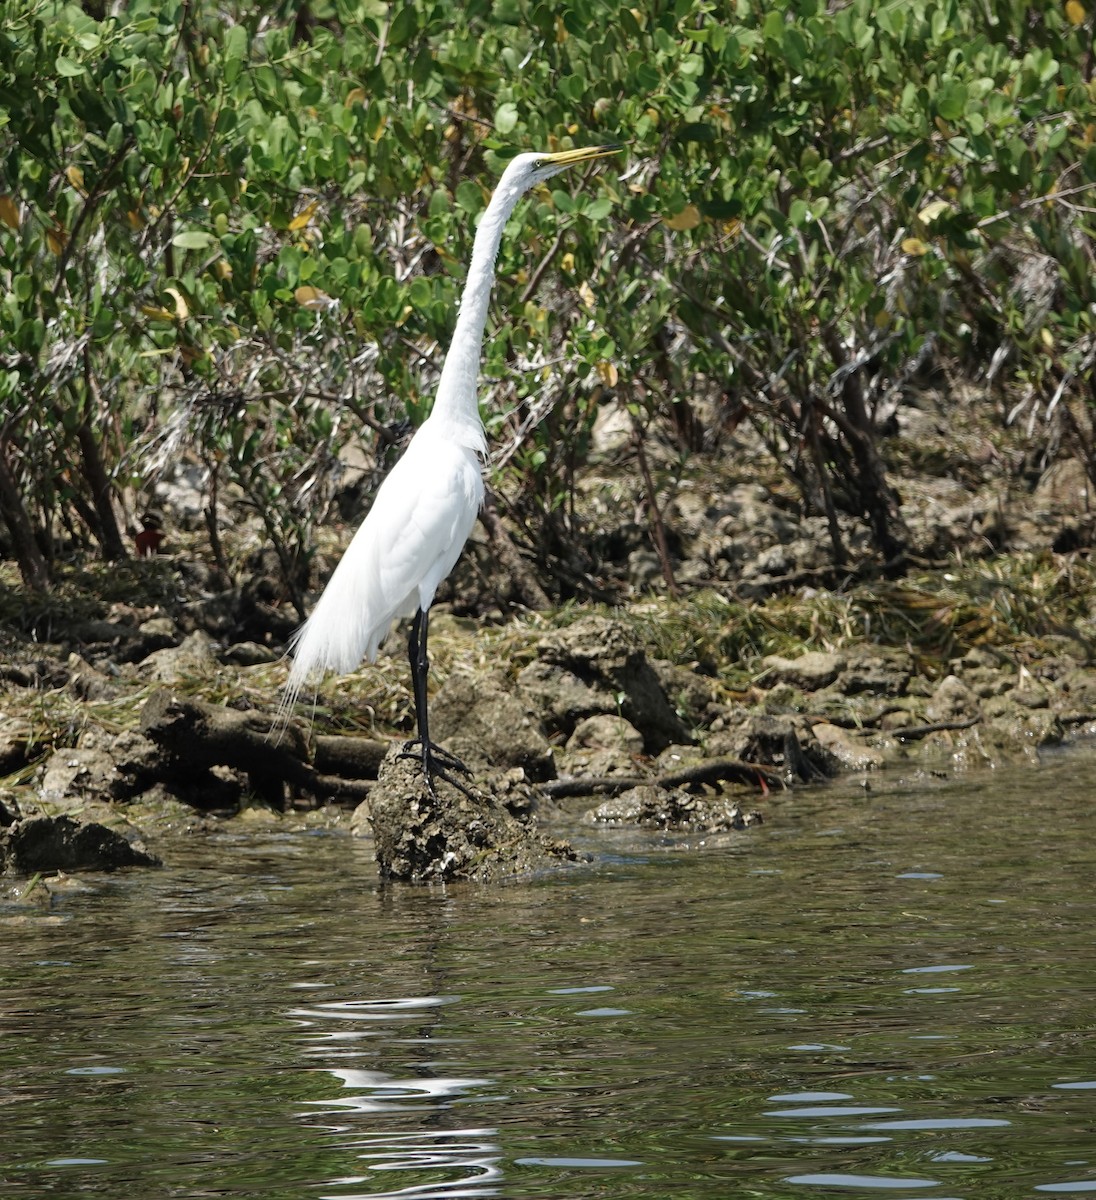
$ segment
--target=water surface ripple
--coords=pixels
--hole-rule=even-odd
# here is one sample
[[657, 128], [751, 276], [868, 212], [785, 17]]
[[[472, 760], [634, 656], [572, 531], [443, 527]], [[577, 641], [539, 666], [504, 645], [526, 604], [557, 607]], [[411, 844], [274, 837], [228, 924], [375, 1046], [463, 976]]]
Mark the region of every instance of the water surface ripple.
[[836, 787], [768, 802], [768, 824], [731, 841], [685, 851], [659, 839], [603, 838], [575, 828], [596, 856], [589, 868], [490, 889], [380, 887], [366, 846], [335, 834], [231, 833], [171, 847], [167, 870], [86, 877], [47, 906], [0, 905], [0, 1195], [145, 1197], [555, 1197], [795, 1198], [858, 1196], [961, 1198], [1096, 1195], [1096, 895], [1092, 885], [1096, 840], [1092, 755], [1069, 754], [1034, 770], [947, 782], [883, 785], [871, 796]]

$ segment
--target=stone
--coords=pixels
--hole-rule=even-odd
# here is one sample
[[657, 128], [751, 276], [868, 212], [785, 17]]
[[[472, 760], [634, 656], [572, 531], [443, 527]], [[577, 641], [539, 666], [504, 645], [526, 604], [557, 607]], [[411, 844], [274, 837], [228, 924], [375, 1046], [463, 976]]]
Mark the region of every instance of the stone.
[[762, 672], [756, 681], [759, 686], [768, 687], [778, 683], [785, 683], [806, 691], [814, 691], [832, 684], [846, 667], [846, 659], [841, 655], [818, 651], [808, 651], [794, 659], [776, 655], [765, 656], [761, 661]]
[[27, 764], [29, 749], [33, 740], [33, 732], [30, 723], [21, 718], [7, 717], [0, 717], [0, 776], [5, 776], [18, 770]]
[[886, 757], [880, 749], [866, 742], [862, 736], [853, 731], [825, 722], [814, 724], [812, 731], [816, 740], [844, 769], [858, 771], [878, 769], [885, 765]]
[[619, 621], [593, 613], [560, 630], [547, 634], [538, 645], [539, 660], [520, 673], [518, 681], [533, 707], [548, 714], [555, 729], [569, 736], [581, 718], [598, 714], [620, 714], [643, 735], [645, 751], [655, 754], [672, 742], [691, 742], [691, 734], [672, 706], [636, 634]]
[[926, 707], [926, 714], [929, 722], [940, 723], [963, 720], [979, 714], [979, 702], [971, 688], [956, 675], [952, 674], [943, 678], [936, 687]]
[[174, 683], [190, 675], [205, 675], [215, 663], [213, 642], [203, 630], [194, 630], [178, 646], [151, 652], [137, 667], [137, 674], [144, 679], [155, 682]]
[[744, 812], [736, 802], [725, 797], [695, 796], [680, 788], [663, 788], [653, 784], [642, 784], [604, 802], [586, 814], [586, 819], [594, 823], [618, 825], [637, 825], [648, 828], [672, 830], [686, 830], [709, 833], [743, 829], [761, 822], [761, 814], [754, 812]]
[[578, 724], [567, 743], [567, 750], [586, 749], [606, 749], [621, 750], [629, 754], [640, 754], [643, 750], [643, 737], [634, 727], [622, 717], [608, 714], [599, 714], [585, 719]]
[[479, 775], [473, 780], [454, 773], [464, 787], [459, 788], [441, 777], [435, 778], [434, 796], [427, 789], [418, 760], [402, 756], [398, 744], [388, 752], [368, 800], [368, 819], [373, 832], [376, 860], [383, 877], [415, 882], [465, 880], [485, 881], [508, 876], [528, 874], [576, 858], [569, 844], [544, 837], [537, 826], [528, 782], [507, 771], [500, 776]]
[[557, 777], [553, 751], [534, 709], [523, 698], [509, 689], [503, 675], [490, 672], [474, 675], [452, 674], [430, 701], [430, 730], [432, 739], [440, 743], [450, 742], [458, 736], [464, 744], [472, 743], [475, 749], [475, 760], [500, 768], [521, 767], [533, 781], [544, 781]]
[[40, 872], [91, 870], [109, 871], [119, 867], [161, 865], [161, 860], [149, 852], [138, 842], [130, 840], [101, 824], [80, 821], [69, 815], [35, 816], [18, 821], [0, 833], [0, 868], [8, 872], [24, 875]]
[[52, 807], [67, 810], [78, 810], [90, 801], [108, 803], [115, 797], [120, 779], [114, 760], [105, 750], [93, 748], [73, 748], [56, 750], [47, 761], [39, 790], [39, 800]]

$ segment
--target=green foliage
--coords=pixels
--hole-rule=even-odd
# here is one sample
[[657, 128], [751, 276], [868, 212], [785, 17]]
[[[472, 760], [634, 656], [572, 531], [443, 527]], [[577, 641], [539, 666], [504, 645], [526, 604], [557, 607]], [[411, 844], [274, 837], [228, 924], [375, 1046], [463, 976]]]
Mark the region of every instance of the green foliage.
[[721, 427], [751, 420], [800, 487], [806, 505], [865, 513], [884, 554], [899, 522], [872, 457], [875, 411], [897, 401], [918, 370], [942, 356], [1007, 383], [1032, 413], [1089, 389], [1096, 355], [1089, 190], [1096, 181], [1096, 105], [1089, 70], [1091, 23], [1078, 2], [1036, 9], [1012, 0], [984, 9], [949, 0], [910, 0], [902, 4], [686, 0], [629, 6], [595, 0], [478, 2], [319, 0], [295, 6], [135, 0], [97, 19], [61, 0], [8, 0], [0, 16], [0, 437], [38, 530], [105, 536], [89, 460], [97, 450], [119, 495], [192, 447], [218, 482], [257, 507], [289, 578], [297, 572], [335, 482], [341, 445], [426, 410], [449, 331], [474, 228], [495, 175], [514, 148], [627, 140], [628, 162], [534, 196], [500, 256], [495, 327], [485, 348], [485, 410], [516, 508], [547, 534], [529, 536], [539, 550], [576, 533], [573, 485], [601, 402], [615, 395], [647, 435], [672, 430], [684, 453], [718, 446]]

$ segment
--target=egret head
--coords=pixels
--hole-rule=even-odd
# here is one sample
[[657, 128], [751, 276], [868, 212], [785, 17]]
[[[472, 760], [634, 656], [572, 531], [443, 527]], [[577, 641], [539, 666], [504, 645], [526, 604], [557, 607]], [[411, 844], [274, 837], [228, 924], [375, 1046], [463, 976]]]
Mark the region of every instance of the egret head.
[[624, 147], [612, 144], [554, 152], [522, 153], [510, 161], [500, 181], [523, 191], [556, 175], [568, 167], [619, 152]]

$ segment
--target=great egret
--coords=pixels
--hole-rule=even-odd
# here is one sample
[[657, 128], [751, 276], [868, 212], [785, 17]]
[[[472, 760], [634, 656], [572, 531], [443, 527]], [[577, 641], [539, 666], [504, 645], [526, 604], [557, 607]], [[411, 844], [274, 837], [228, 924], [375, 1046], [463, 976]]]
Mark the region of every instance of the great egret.
[[433, 796], [435, 774], [466, 790], [451, 774], [454, 769], [469, 774], [463, 764], [430, 741], [427, 710], [428, 616], [437, 588], [453, 568], [470, 533], [484, 497], [482, 470], [487, 447], [477, 401], [477, 376], [497, 253], [507, 220], [525, 191], [568, 167], [617, 152], [620, 146], [606, 145], [549, 153], [523, 153], [513, 158], [504, 171], [476, 232], [470, 265], [451, 344], [444, 363], [432, 411], [383, 482], [366, 517], [350, 543], [308, 620], [294, 636], [292, 664], [282, 703], [287, 712], [306, 682], [330, 669], [343, 674], [357, 668], [365, 657], [372, 661], [395, 619], [413, 616], [408, 645], [419, 737], [405, 744], [404, 754], [418, 744], [427, 788]]

